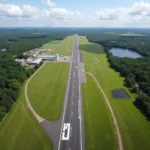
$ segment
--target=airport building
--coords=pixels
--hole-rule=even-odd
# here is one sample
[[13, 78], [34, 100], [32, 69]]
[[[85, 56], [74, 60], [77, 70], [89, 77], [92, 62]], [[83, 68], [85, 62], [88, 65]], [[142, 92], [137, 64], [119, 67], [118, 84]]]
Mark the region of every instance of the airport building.
[[41, 58], [42, 60], [51, 61], [58, 61], [59, 59], [59, 55], [57, 54], [55, 55], [51, 55], [39, 56], [36, 58]]
[[28, 61], [29, 64], [36, 65], [41, 63], [42, 61], [42, 59], [40, 58], [39, 58], [32, 60]]

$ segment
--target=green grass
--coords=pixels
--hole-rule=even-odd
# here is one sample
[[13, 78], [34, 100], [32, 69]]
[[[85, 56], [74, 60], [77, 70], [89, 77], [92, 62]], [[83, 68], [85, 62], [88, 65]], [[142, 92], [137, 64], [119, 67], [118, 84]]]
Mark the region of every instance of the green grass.
[[85, 54], [84, 61], [85, 63], [83, 64], [88, 65], [92, 65], [97, 63], [97, 61], [92, 57], [90, 56], [92, 55], [87, 54], [89, 53], [83, 52], [82, 52], [84, 56]]
[[120, 34], [118, 35], [125, 36], [145, 36], [142, 34], [130, 33], [123, 33], [125, 34]]
[[117, 143], [113, 122], [112, 124], [112, 119], [110, 115], [110, 113], [106, 104], [103, 96], [100, 92], [95, 82], [91, 76], [87, 75], [87, 83], [82, 85], [83, 92], [84, 112], [84, 122], [85, 126], [86, 146], [86, 150], [116, 150], [117, 148]]
[[73, 46], [74, 40], [74, 36], [70, 36], [66, 37], [51, 53], [52, 54], [67, 55], [72, 55]]
[[[125, 150], [142, 150], [140, 149], [149, 150], [150, 148], [150, 141], [149, 143], [150, 135], [150, 122], [148, 122], [141, 112], [133, 105], [134, 97], [123, 84], [124, 84], [124, 78], [120, 77], [119, 73], [115, 72], [114, 70], [109, 67], [109, 63], [107, 61], [106, 55], [103, 51], [103, 47], [99, 45], [99, 49], [97, 46], [94, 47], [95, 44], [91, 43], [90, 44], [86, 38], [82, 38], [82, 41], [80, 38], [80, 50], [90, 54], [91, 55], [97, 58], [100, 62], [99, 64], [93, 66], [91, 65], [86, 66], [86, 71], [91, 72], [96, 78], [103, 89], [109, 100], [113, 108], [116, 117], [118, 121], [122, 136]], [[121, 88], [125, 89], [128, 94], [131, 98], [129, 100], [117, 99], [113, 98], [111, 92], [115, 89], [119, 89]], [[86, 59], [86, 55], [84, 55], [85, 63], [89, 63], [87, 57]], [[93, 45], [93, 48], [91, 48], [91, 45]]]
[[61, 40], [54, 40], [56, 41], [51, 41], [43, 45], [41, 48], [46, 49], [52, 49], [53, 50], [60, 44]]
[[28, 86], [28, 93], [29, 99], [35, 111], [42, 117], [48, 120], [55, 120], [59, 119], [60, 115], [61, 115], [63, 102], [64, 98], [66, 85], [69, 69], [69, 64], [67, 63], [46, 63], [42, 69], [33, 77]]
[[36, 120], [27, 107], [26, 104], [24, 93], [25, 84], [22, 88], [20, 95], [17, 101], [14, 105], [13, 109], [11, 111], [5, 118], [0, 126], [0, 150], [52, 150], [52, 144], [48, 137], [45, 133], [43, 129]]

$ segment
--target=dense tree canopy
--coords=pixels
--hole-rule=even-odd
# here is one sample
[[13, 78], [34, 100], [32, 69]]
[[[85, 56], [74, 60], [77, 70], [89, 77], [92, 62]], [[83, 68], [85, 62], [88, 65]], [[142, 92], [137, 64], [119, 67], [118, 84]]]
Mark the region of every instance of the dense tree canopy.
[[33, 73], [33, 70], [31, 69], [26, 69], [22, 67], [19, 63], [15, 62], [12, 56], [6, 55], [0, 55], [1, 56], [0, 59], [0, 120], [1, 120], [6, 112], [10, 111], [11, 108], [14, 102], [17, 98], [19, 94], [21, 86], [26, 79]]

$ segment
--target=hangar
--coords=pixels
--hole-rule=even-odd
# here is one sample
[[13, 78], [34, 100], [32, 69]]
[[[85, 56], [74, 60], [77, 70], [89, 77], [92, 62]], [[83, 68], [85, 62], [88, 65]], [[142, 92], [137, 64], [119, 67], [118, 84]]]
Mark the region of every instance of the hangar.
[[58, 61], [59, 59], [59, 55], [57, 54], [55, 55], [50, 55], [40, 56], [36, 57], [39, 58], [43, 60], [50, 61]]

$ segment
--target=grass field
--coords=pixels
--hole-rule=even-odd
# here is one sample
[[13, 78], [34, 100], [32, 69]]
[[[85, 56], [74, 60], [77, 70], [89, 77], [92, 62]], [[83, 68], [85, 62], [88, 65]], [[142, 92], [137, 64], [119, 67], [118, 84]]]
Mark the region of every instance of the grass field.
[[28, 93], [29, 99], [35, 111], [42, 117], [48, 120], [55, 120], [59, 119], [60, 115], [61, 115], [63, 102], [65, 93], [65, 89], [68, 75], [69, 69], [69, 64], [67, 63], [46, 63], [42, 69], [33, 77], [28, 86]]
[[91, 76], [87, 75], [87, 79], [88, 79], [87, 83], [82, 85], [83, 92], [84, 112], [85, 131], [86, 139], [86, 150], [115, 150], [117, 149], [117, 145], [114, 127], [108, 108], [106, 105], [105, 101], [97, 86], [95, 82]]
[[0, 150], [52, 150], [52, 144], [49, 139], [49, 138], [45, 133], [41, 126], [39, 124], [35, 119], [29, 110], [26, 105], [24, 93], [24, 90], [25, 86], [23, 86], [19, 97], [16, 103], [11, 111], [5, 118], [3, 122], [0, 126]]
[[[119, 73], [115, 72], [114, 70], [109, 67], [109, 63], [107, 61], [106, 54], [103, 53], [103, 47], [99, 45], [99, 47], [97, 44], [89, 43], [87, 39], [82, 37], [83, 38], [79, 38], [80, 48], [81, 51], [83, 52], [85, 64], [89, 64], [91, 62], [91, 58], [89, 59], [85, 53], [87, 53], [93, 56], [99, 60], [99, 64], [95, 65], [86, 65], [86, 71], [91, 72], [96, 78], [103, 89], [109, 100], [113, 108], [116, 117], [118, 121], [122, 136], [125, 150], [139, 150], [143, 149], [147, 150], [150, 149], [150, 141], [149, 143], [150, 135], [150, 122], [148, 122], [141, 112], [133, 105], [134, 97], [123, 84], [124, 84], [124, 78], [120, 77]], [[122, 99], [114, 99], [111, 94], [112, 90], [117, 89], [118, 89], [121, 88], [125, 89], [130, 96], [130, 99], [126, 100]], [[99, 119], [102, 121], [104, 120], [100, 118], [97, 118], [97, 122]], [[99, 109], [101, 109], [101, 106], [99, 106]], [[93, 87], [90, 89], [93, 89], [94, 85]], [[93, 63], [94, 59], [92, 62]]]
[[52, 54], [67, 55], [71, 55], [72, 53], [74, 40], [74, 36], [70, 36], [66, 37], [51, 53]]
[[54, 40], [56, 41], [51, 41], [43, 45], [41, 48], [46, 49], [52, 49], [53, 50], [60, 44], [61, 40]]
[[123, 34], [119, 34], [117, 35], [126, 36], [145, 36], [142, 34], [130, 33], [125, 33]]

